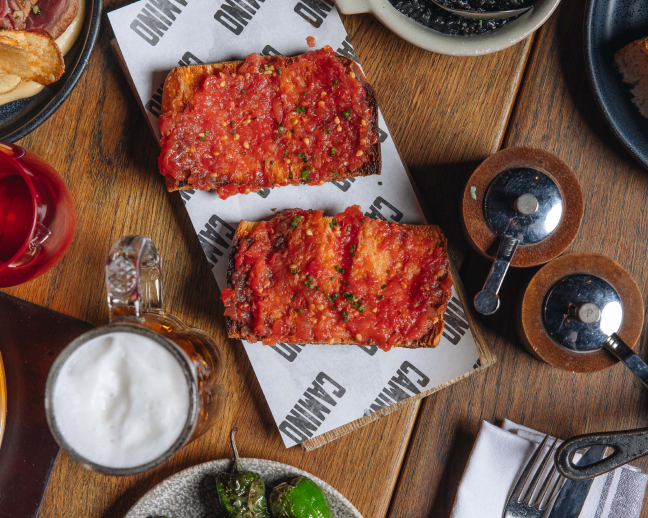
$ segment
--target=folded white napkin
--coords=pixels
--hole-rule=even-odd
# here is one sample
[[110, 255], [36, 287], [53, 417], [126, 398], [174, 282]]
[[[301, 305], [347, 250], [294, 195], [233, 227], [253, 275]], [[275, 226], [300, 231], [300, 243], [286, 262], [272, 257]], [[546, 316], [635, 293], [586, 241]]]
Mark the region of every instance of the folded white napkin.
[[[506, 420], [500, 428], [487, 422], [483, 422], [460, 484], [451, 518], [502, 518], [504, 508], [511, 490], [537, 446], [544, 438], [544, 434]], [[624, 466], [614, 471], [596, 478], [593, 482], [579, 518], [638, 518], [641, 511], [648, 476], [632, 466]]]

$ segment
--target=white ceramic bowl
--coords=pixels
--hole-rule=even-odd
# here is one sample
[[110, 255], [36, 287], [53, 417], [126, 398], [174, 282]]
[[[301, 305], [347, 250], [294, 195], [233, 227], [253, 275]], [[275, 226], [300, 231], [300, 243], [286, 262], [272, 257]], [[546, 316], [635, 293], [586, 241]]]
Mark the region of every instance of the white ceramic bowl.
[[525, 38], [536, 30], [549, 18], [561, 0], [536, 0], [534, 7], [528, 12], [502, 27], [483, 34], [464, 36], [444, 34], [424, 26], [402, 14], [393, 7], [388, 0], [336, 0], [338, 10], [343, 14], [372, 13], [387, 27], [402, 38], [416, 46], [436, 53], [454, 56], [475, 56], [493, 53], [509, 47]]

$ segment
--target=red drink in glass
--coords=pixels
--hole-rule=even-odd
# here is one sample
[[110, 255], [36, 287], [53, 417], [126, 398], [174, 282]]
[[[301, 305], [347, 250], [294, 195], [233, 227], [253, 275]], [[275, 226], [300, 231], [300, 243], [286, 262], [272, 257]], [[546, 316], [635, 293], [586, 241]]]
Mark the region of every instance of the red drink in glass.
[[72, 240], [76, 223], [74, 205], [67, 186], [53, 168], [38, 156], [13, 144], [0, 143], [0, 287], [14, 286], [28, 281], [44, 273], [55, 265], [68, 250]]

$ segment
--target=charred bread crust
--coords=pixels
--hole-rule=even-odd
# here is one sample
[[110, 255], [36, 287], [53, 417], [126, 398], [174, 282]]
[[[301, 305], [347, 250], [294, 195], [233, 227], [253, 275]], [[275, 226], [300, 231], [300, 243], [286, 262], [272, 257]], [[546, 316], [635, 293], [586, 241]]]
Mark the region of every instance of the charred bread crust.
[[[169, 73], [164, 83], [162, 99], [162, 114], [170, 112], [177, 113], [181, 112], [191, 103], [191, 99], [202, 85], [206, 77], [225, 71], [233, 73], [245, 62], [241, 60], [211, 64], [194, 65], [174, 68]], [[378, 104], [375, 92], [367, 80], [359, 66], [352, 60], [338, 54], [334, 59], [344, 65], [349, 71], [353, 71], [364, 86], [366, 93], [366, 101], [373, 110], [373, 116], [368, 126], [378, 135]], [[342, 172], [336, 177], [335, 181], [342, 181], [347, 178], [374, 175], [379, 175], [381, 171], [381, 146], [379, 138], [372, 148], [370, 160], [361, 167], [352, 172], [348, 171]], [[169, 192], [195, 189], [185, 181], [179, 181], [169, 175], [165, 175], [165, 184]], [[279, 56], [268, 56], [263, 58], [270, 64], [278, 60]], [[285, 58], [289, 64], [296, 58]], [[301, 182], [306, 186], [306, 182]]]
[[[439, 307], [440, 319], [430, 330], [430, 331], [419, 340], [397, 343], [392, 347], [412, 348], [435, 347], [439, 344], [444, 328], [444, 322], [443, 315], [447, 309], [448, 300]], [[235, 268], [235, 258], [241, 241], [245, 239], [256, 229], [260, 222], [250, 222], [242, 220], [238, 226], [234, 236], [228, 261], [227, 280], [228, 287], [232, 287], [231, 278]], [[413, 232], [432, 240], [435, 248], [441, 247], [447, 257], [447, 239], [439, 227], [435, 225], [409, 225], [401, 224]], [[225, 316], [225, 326], [229, 338], [244, 340], [241, 332], [241, 323]], [[355, 344], [355, 341], [343, 341], [338, 344]], [[301, 341], [294, 344], [308, 344], [313, 342]], [[362, 344], [369, 346], [377, 344]], [[449, 270], [446, 275], [450, 275]]]

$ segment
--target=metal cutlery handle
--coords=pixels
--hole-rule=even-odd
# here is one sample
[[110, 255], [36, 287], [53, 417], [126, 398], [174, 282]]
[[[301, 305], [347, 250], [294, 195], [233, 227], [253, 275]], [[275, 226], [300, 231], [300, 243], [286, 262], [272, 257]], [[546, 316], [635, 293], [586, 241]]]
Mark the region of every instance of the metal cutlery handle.
[[613, 332], [603, 343], [603, 347], [624, 363], [640, 380], [648, 389], [648, 365], [640, 357], [636, 355], [628, 345], [624, 343], [617, 334]]
[[[648, 454], [648, 427], [627, 432], [594, 433], [574, 437], [564, 442], [556, 451], [555, 463], [559, 471], [566, 477], [573, 480], [586, 480], [604, 474], [647, 454]], [[596, 446], [612, 447], [613, 451], [610, 455], [601, 460], [585, 466], [576, 465], [573, 461], [573, 457], [578, 450]]]
[[487, 278], [483, 289], [474, 297], [474, 305], [478, 312], [485, 315], [490, 315], [496, 312], [499, 307], [500, 303], [498, 294], [507, 271], [513, 256], [520, 242], [519, 240], [503, 234], [499, 247], [497, 255]]

